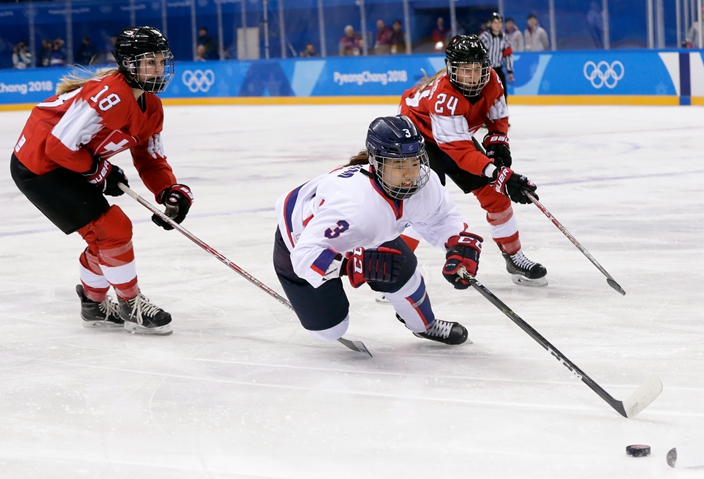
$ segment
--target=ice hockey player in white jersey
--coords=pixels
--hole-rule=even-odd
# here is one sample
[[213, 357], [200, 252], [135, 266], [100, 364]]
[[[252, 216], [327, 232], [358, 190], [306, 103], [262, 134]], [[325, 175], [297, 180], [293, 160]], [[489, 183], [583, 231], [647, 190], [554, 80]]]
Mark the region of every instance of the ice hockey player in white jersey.
[[321, 340], [337, 340], [345, 334], [349, 323], [349, 303], [344, 291], [341, 277], [346, 275], [354, 288], [367, 283], [372, 290], [384, 293], [395, 309], [397, 317], [415, 336], [448, 344], [461, 344], [467, 340], [467, 329], [460, 324], [435, 318], [422, 276], [417, 269], [417, 257], [399, 236], [411, 224], [430, 244], [443, 249], [447, 257], [441, 274], [459, 290], [470, 287], [465, 274], [476, 275], [483, 238], [467, 231], [468, 223], [458, 212], [438, 177], [430, 168], [423, 138], [409, 118], [400, 116], [376, 118], [369, 126], [365, 149], [352, 158], [348, 165], [319, 176], [284, 195], [277, 202], [278, 225], [274, 250], [274, 267], [283, 288], [304, 328]]

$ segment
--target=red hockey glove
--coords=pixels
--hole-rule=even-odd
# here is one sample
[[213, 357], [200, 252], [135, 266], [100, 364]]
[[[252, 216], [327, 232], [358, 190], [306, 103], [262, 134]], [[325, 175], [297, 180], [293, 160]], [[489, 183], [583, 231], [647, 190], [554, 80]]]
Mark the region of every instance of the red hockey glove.
[[[175, 222], [179, 224], [184, 220], [193, 202], [194, 197], [188, 186], [180, 184], [176, 184], [166, 189], [159, 195], [160, 203], [165, 204], [165, 214]], [[174, 228], [158, 216], [155, 213], [152, 217], [152, 221], [166, 230], [171, 230]]]
[[83, 173], [89, 183], [99, 188], [105, 195], [114, 196], [119, 196], [125, 193], [118, 187], [118, 183], [123, 183], [129, 187], [128, 181], [123, 171], [120, 167], [113, 165], [106, 159], [95, 157], [93, 165], [89, 171]]
[[402, 265], [406, 260], [399, 250], [383, 247], [376, 249], [370, 249], [366, 250], [360, 247], [346, 254], [346, 271], [352, 286], [357, 288], [366, 282], [394, 283], [398, 278]]
[[537, 186], [526, 177], [516, 173], [512, 169], [505, 167], [495, 169], [493, 175], [493, 179], [491, 183], [496, 192], [502, 193], [508, 197], [514, 202], [524, 204], [530, 204], [531, 200], [523, 194], [523, 190], [530, 192], [539, 200], [539, 196], [535, 193]]
[[465, 289], [469, 287], [469, 281], [463, 276], [463, 269], [473, 277], [477, 274], [478, 264], [482, 246], [483, 238], [472, 233], [463, 232], [458, 235], [450, 237], [445, 246], [447, 250], [446, 257], [446, 261], [443, 270], [444, 277], [457, 289]]
[[501, 132], [495, 131], [489, 133], [484, 137], [483, 142], [484, 149], [486, 150], [486, 156], [492, 160], [497, 169], [503, 166], [510, 167], [512, 162], [508, 136]]

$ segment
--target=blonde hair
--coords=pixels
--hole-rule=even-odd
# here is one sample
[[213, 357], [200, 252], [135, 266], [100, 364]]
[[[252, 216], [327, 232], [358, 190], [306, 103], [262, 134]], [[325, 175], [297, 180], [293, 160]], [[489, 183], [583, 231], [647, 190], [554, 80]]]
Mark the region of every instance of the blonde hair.
[[447, 73], [447, 69], [441, 69], [432, 76], [428, 77], [426, 72], [423, 69], [424, 76], [417, 84], [417, 89], [422, 90], [441, 76]]
[[105, 70], [99, 70], [96, 72], [80, 67], [76, 71], [68, 74], [62, 77], [57, 85], [56, 90], [57, 95], [73, 91], [83, 86], [88, 82], [97, 78], [101, 78], [118, 72], [118, 68], [114, 68]]

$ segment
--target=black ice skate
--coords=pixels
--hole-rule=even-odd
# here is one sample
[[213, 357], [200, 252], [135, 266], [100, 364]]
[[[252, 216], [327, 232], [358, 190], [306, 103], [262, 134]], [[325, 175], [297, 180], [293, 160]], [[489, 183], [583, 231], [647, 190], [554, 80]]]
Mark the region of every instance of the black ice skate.
[[545, 267], [528, 259], [520, 249], [517, 253], [511, 255], [501, 252], [506, 262], [506, 266], [507, 270], [511, 275], [512, 280], [515, 284], [529, 286], [537, 286], [541, 287], [549, 285], [546, 277], [547, 271]]
[[139, 334], [167, 335], [173, 332], [170, 324], [172, 319], [170, 314], [153, 304], [143, 294], [139, 293], [136, 297], [129, 300], [125, 300], [119, 299], [120, 315], [124, 321], [124, 329], [129, 332]]
[[76, 292], [81, 300], [81, 317], [83, 320], [83, 326], [87, 328], [114, 329], [122, 329], [124, 322], [120, 316], [118, 304], [109, 296], [106, 296], [105, 300], [99, 303], [88, 299], [85, 295], [83, 286], [80, 284], [76, 286]]
[[[464, 343], [468, 340], [468, 333], [466, 328], [459, 323], [444, 321], [436, 318], [431, 325], [430, 329], [424, 333], [412, 332], [416, 337], [423, 338], [451, 345], [456, 345]], [[405, 324], [405, 321], [397, 315], [397, 319]], [[469, 344], [473, 341], [469, 340]]]

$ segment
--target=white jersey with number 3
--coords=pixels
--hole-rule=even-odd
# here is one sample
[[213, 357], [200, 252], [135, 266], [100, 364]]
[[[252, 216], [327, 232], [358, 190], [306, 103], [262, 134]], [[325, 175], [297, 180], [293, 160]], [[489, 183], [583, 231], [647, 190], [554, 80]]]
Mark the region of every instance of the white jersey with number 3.
[[291, 260], [295, 273], [315, 287], [319, 287], [327, 279], [325, 275], [330, 265], [338, 254], [344, 255], [358, 247], [375, 248], [388, 241], [396, 239], [410, 224], [431, 244], [442, 249], [449, 238], [465, 230], [467, 226], [466, 220], [460, 216], [454, 204], [435, 173], [431, 171], [429, 180], [425, 186], [409, 199], [399, 201], [388, 198], [373, 177], [368, 164], [341, 168], [317, 177], [278, 199], [276, 207], [280, 231], [291, 254]]

